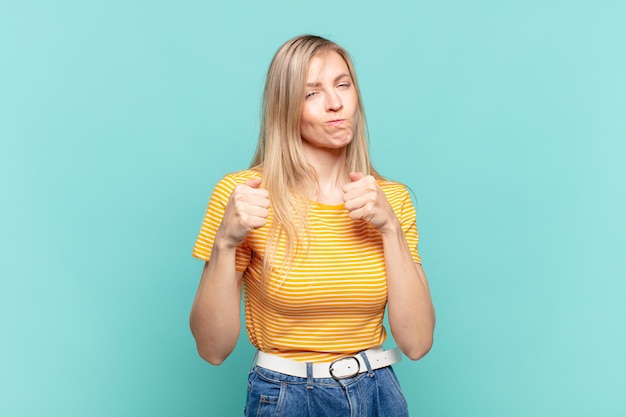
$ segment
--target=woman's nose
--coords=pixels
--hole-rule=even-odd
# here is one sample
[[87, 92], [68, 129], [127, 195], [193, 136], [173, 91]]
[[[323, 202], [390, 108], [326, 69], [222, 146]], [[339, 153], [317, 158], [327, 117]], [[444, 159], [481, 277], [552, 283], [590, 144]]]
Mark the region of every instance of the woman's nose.
[[337, 92], [333, 91], [326, 96], [326, 105], [327, 111], [336, 111], [340, 110], [343, 106], [341, 99], [341, 98]]

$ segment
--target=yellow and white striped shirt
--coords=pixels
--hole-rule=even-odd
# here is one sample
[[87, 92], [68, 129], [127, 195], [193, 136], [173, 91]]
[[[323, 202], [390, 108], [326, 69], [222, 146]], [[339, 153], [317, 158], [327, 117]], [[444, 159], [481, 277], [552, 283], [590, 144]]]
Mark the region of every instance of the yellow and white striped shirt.
[[[382, 242], [379, 232], [365, 221], [352, 221], [343, 205], [332, 206], [311, 202], [308, 221], [310, 236], [308, 250], [295, 257], [287, 277], [279, 276], [275, 270], [263, 285], [261, 275], [269, 224], [272, 220], [271, 209], [266, 226], [250, 232], [245, 241], [237, 248], [236, 269], [244, 272], [244, 282], [246, 326], [251, 343], [263, 351], [300, 361], [320, 362], [329, 361], [370, 348], [380, 346], [387, 337], [383, 324], [383, 317], [387, 299], [386, 277]], [[193, 249], [193, 256], [208, 261], [216, 232], [221, 222], [227, 202], [236, 185], [261, 175], [257, 170], [246, 170], [225, 176], [216, 186], [209, 203], [200, 233]], [[421, 262], [417, 250], [418, 237], [415, 210], [406, 187], [399, 183], [383, 180], [378, 182], [400, 222], [415, 262]], [[275, 258], [279, 261], [284, 254], [285, 241], [280, 241]]]

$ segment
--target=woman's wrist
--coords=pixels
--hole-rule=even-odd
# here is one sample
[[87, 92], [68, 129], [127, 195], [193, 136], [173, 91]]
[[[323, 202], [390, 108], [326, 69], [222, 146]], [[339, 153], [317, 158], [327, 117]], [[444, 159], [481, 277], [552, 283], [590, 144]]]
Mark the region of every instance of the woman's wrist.
[[232, 250], [234, 251], [240, 243], [235, 241], [232, 239], [224, 235], [224, 233], [220, 227], [216, 234], [214, 242], [213, 247], [223, 252], [226, 251]]
[[382, 237], [390, 236], [388, 237], [396, 236], [402, 234], [402, 229], [397, 217], [393, 216], [393, 219], [388, 221], [383, 227], [379, 228], [379, 232], [384, 236]]

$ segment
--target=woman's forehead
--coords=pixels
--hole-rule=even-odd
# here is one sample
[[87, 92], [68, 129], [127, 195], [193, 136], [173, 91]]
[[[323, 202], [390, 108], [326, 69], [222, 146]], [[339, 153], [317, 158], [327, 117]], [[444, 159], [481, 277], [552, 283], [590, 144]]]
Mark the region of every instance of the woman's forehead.
[[343, 57], [335, 51], [331, 50], [314, 55], [309, 62], [307, 74], [307, 83], [314, 83], [320, 81], [325, 78], [334, 78], [342, 74], [351, 75], [347, 64]]

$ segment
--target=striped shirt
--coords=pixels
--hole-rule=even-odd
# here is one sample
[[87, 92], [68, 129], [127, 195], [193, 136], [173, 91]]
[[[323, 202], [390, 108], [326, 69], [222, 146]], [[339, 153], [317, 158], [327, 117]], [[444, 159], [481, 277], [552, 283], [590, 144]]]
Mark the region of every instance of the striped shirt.
[[[383, 319], [387, 298], [386, 276], [381, 235], [368, 222], [351, 220], [344, 205], [326, 205], [311, 201], [308, 220], [310, 238], [308, 245], [294, 256], [290, 270], [286, 277], [273, 270], [269, 279], [263, 282], [261, 278], [267, 236], [272, 216], [271, 211], [265, 226], [250, 232], [244, 242], [237, 247], [236, 270], [244, 272], [244, 303], [247, 333], [253, 345], [263, 351], [300, 361], [319, 362], [329, 361], [367, 349], [380, 346], [386, 338]], [[216, 186], [210, 200], [200, 233], [193, 249], [193, 256], [208, 261], [216, 232], [221, 222], [227, 202], [236, 185], [261, 174], [257, 171], [246, 170], [225, 176]], [[398, 218], [415, 262], [421, 262], [417, 250], [418, 237], [415, 210], [406, 186], [382, 179], [379, 184]], [[279, 264], [284, 257], [285, 242], [280, 241], [275, 258]]]

